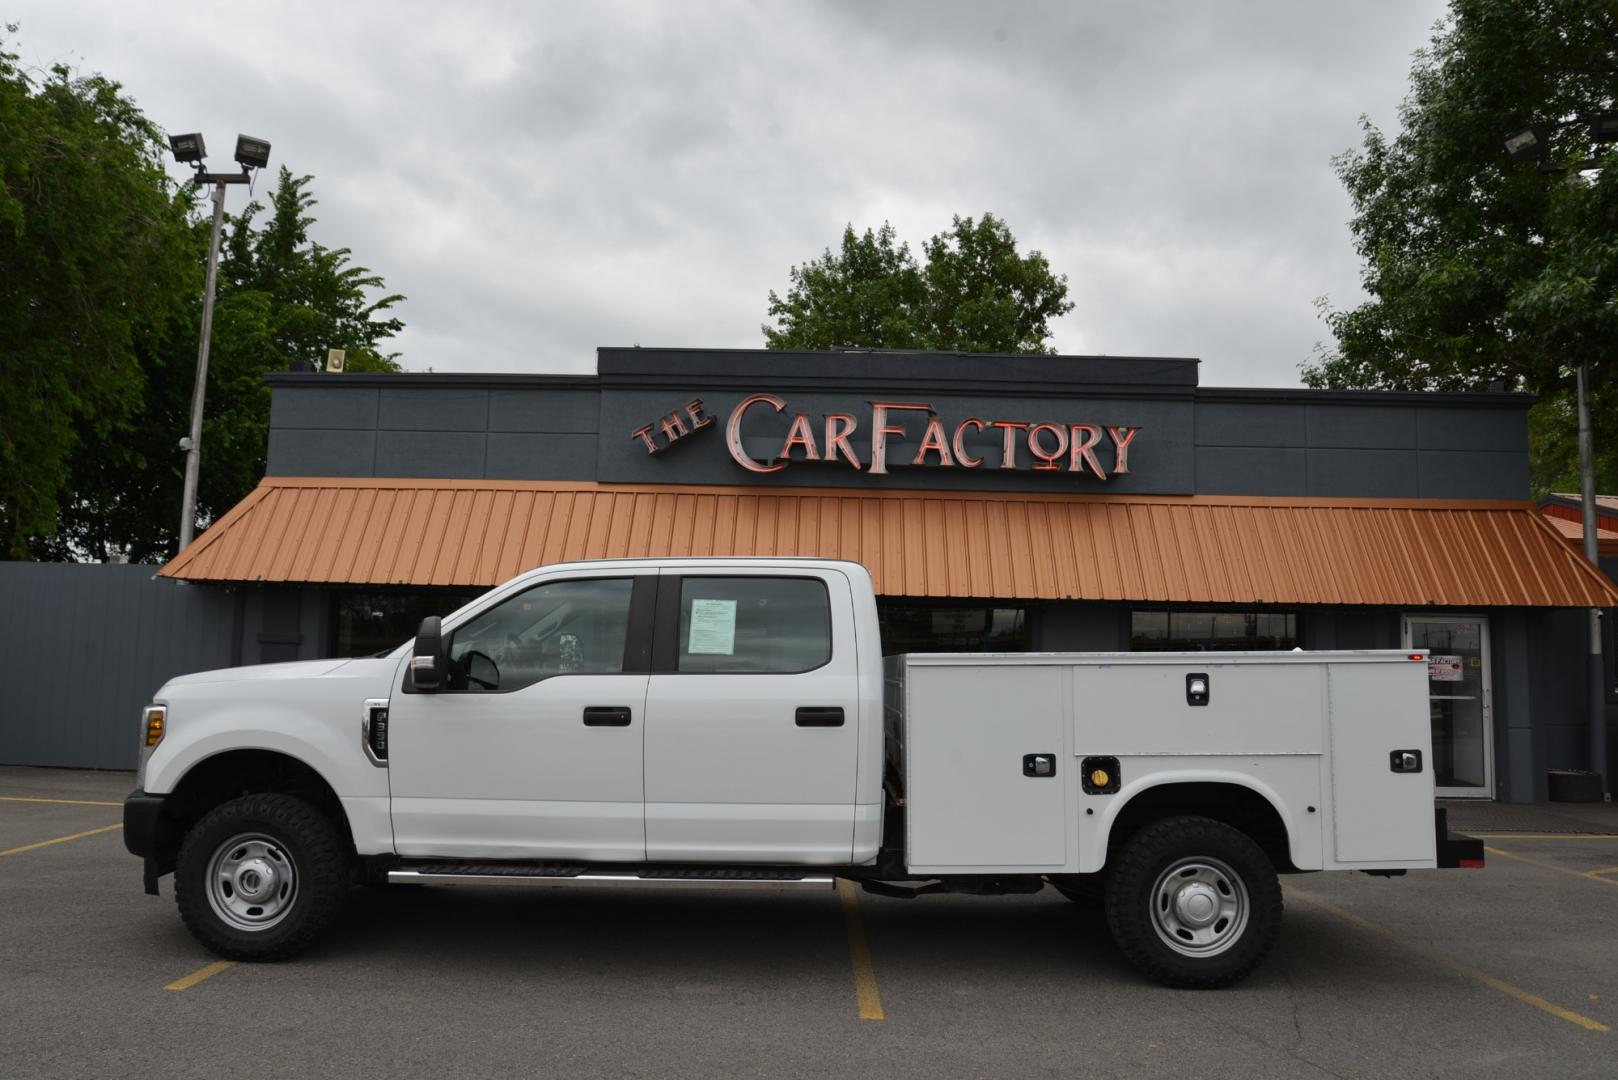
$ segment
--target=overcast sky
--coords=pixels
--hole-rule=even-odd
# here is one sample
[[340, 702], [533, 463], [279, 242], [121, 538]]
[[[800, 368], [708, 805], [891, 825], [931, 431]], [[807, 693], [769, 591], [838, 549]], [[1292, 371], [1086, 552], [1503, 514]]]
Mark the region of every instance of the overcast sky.
[[1441, 0], [995, 3], [441, 3], [198, 4], [24, 0], [8, 14], [25, 64], [61, 62], [118, 79], [151, 118], [170, 131], [202, 130], [218, 167], [227, 167], [237, 131], [270, 139], [273, 163], [314, 175], [318, 242], [346, 247], [407, 298], [398, 348], [408, 369], [588, 373], [598, 345], [761, 347], [768, 290], [785, 291], [788, 268], [835, 244], [846, 222], [860, 229], [889, 220], [914, 250], [958, 215], [993, 212], [1069, 279], [1075, 310], [1054, 325], [1061, 353], [1201, 357], [1203, 386], [1290, 385], [1326, 331], [1313, 306], [1322, 294], [1341, 307], [1360, 297], [1347, 201], [1329, 159], [1359, 143], [1359, 114], [1392, 130], [1412, 57], [1445, 9]]

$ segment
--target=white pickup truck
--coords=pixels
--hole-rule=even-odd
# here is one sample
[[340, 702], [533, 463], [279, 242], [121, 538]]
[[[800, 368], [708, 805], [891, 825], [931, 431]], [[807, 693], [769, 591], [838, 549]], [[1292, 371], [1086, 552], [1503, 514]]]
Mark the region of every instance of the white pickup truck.
[[1272, 945], [1282, 910], [1277, 874], [1345, 868], [1385, 874], [1438, 866], [1481, 865], [1481, 844], [1449, 835], [1433, 801], [1425, 655], [1401, 652], [907, 655], [883, 659], [872, 579], [860, 564], [804, 559], [661, 559], [552, 565], [521, 575], [444, 618], [427, 618], [417, 638], [384, 656], [269, 665], [187, 675], [165, 683], [142, 717], [139, 786], [124, 803], [126, 846], [144, 860], [147, 892], [172, 871], [180, 916], [205, 946], [232, 959], [277, 960], [305, 950], [332, 921], [353, 882], [827, 888], [840, 876], [882, 895], [1027, 893], [1050, 886], [1076, 901], [1100, 903], [1121, 950], [1149, 978], [1178, 987], [1222, 987], [1249, 973]]

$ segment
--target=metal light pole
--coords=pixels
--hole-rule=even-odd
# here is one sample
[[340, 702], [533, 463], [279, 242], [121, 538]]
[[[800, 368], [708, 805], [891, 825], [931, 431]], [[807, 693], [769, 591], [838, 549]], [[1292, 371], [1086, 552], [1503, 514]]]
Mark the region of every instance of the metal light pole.
[[196, 493], [200, 462], [200, 447], [219, 250], [225, 199], [226, 183], [220, 181], [215, 183], [211, 198], [214, 204], [209, 252], [206, 272], [204, 302], [195, 381], [192, 399], [189, 435], [184, 445], [186, 458], [178, 550], [183, 551], [191, 544], [194, 534]]
[[[1605, 718], [1605, 693], [1600, 608], [1591, 608], [1588, 612], [1588, 636], [1587, 679], [1590, 722], [1589, 739], [1591, 770], [1599, 775], [1604, 800], [1611, 799], [1607, 781], [1607, 736]], [[1588, 383], [1588, 363], [1581, 363], [1577, 371], [1578, 434], [1581, 478], [1581, 501], [1584, 554], [1592, 565], [1600, 569], [1598, 547], [1595, 489], [1593, 440]]]
[[200, 467], [200, 449], [210, 344], [226, 185], [250, 183], [252, 169], [267, 166], [270, 148], [267, 141], [239, 134], [234, 158], [241, 166], [240, 173], [208, 173], [202, 164], [206, 154], [204, 139], [199, 133], [170, 136], [170, 147], [177, 162], [192, 164], [196, 171], [194, 181], [198, 185], [213, 183], [213, 212], [196, 374], [192, 400], [189, 434], [180, 441], [186, 457], [178, 551], [184, 551], [192, 541], [195, 529], [197, 485]]
[[[1514, 161], [1535, 162], [1542, 173], [1577, 172], [1604, 167], [1607, 156], [1600, 153], [1599, 147], [1618, 141], [1618, 112], [1609, 111], [1543, 124], [1534, 124], [1505, 138], [1505, 148]], [[1607, 740], [1600, 608], [1588, 609], [1587, 640], [1587, 670], [1590, 768], [1599, 778], [1604, 800], [1612, 799], [1607, 780]], [[1582, 521], [1585, 557], [1599, 571], [1596, 515], [1593, 441], [1589, 397], [1589, 365], [1587, 360], [1579, 364], [1576, 373]], [[1579, 124], [1587, 124], [1589, 140], [1597, 150], [1596, 155], [1566, 167], [1548, 160], [1549, 140], [1554, 132]]]

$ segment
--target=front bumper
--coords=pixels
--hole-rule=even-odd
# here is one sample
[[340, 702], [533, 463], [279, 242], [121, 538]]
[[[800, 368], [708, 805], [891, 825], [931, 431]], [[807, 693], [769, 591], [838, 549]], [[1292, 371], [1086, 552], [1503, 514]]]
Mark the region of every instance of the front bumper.
[[126, 848], [132, 854], [143, 858], [156, 854], [161, 847], [168, 846], [164, 841], [171, 840], [172, 826], [163, 816], [165, 796], [149, 794], [137, 789], [125, 798], [123, 817], [123, 835]]
[[123, 836], [126, 848], [130, 853], [144, 859], [144, 889], [149, 895], [158, 895], [157, 882], [160, 876], [173, 871], [180, 835], [179, 824], [165, 814], [166, 796], [147, 793], [138, 789], [125, 798]]

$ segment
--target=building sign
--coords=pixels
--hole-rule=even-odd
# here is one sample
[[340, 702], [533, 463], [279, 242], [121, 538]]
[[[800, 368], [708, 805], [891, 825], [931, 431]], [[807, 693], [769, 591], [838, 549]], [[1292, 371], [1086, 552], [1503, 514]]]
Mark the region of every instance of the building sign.
[[634, 431], [631, 437], [642, 440], [650, 454], [658, 454], [692, 433], [715, 423], [715, 418], [704, 413], [701, 399], [692, 399], [676, 410]]
[[[756, 411], [787, 414], [788, 402], [772, 393], [757, 393], [744, 398], [730, 413], [725, 426], [727, 449], [736, 463], [753, 473], [775, 473], [798, 461], [838, 464], [875, 475], [887, 475], [890, 464], [971, 470], [981, 468], [1016, 470], [1027, 464], [1039, 472], [1087, 473], [1102, 480], [1129, 473], [1129, 451], [1141, 427], [969, 417], [947, 426], [928, 402], [870, 402], [868, 420], [868, 458], [852, 441], [861, 428], [860, 417], [844, 412], [826, 412], [816, 417], [805, 411], [795, 411], [777, 452], [767, 460], [751, 456], [743, 445], [742, 426], [747, 416]], [[633, 431], [631, 437], [641, 440], [650, 454], [657, 454], [716, 420], [704, 412], [701, 399], [692, 399], [681, 408]], [[907, 460], [892, 458], [892, 442], [907, 439], [915, 431], [921, 440]]]

